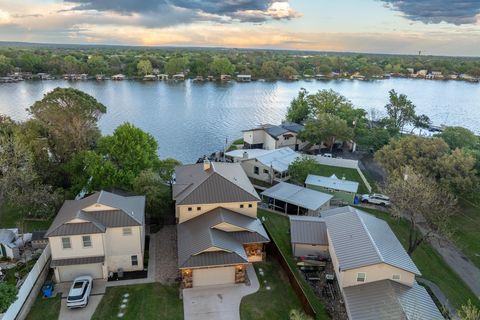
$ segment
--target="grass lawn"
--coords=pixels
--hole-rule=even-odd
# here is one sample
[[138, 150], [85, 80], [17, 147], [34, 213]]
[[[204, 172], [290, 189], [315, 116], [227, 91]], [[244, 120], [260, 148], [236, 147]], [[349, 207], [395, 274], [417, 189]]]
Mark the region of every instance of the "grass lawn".
[[289, 226], [289, 222], [288, 218], [274, 213], [259, 209], [258, 214], [259, 218], [265, 217], [266, 221], [264, 223], [273, 240], [285, 256], [290, 267], [293, 271], [300, 283], [317, 314], [317, 319], [329, 319], [329, 317], [324, 306], [316, 296], [312, 289], [305, 280], [298, 270], [292, 254], [290, 240], [290, 235], [288, 234]]
[[26, 316], [26, 320], [41, 320], [48, 319], [53, 320], [58, 319], [61, 305], [61, 295], [47, 299], [42, 297], [40, 293], [36, 299], [27, 317]]
[[[451, 223], [454, 233], [452, 239], [459, 249], [480, 269], [480, 193], [476, 193], [467, 199], [460, 198], [459, 205], [460, 203], [460, 210], [459, 214], [455, 215], [455, 218], [451, 219]], [[476, 199], [471, 197], [476, 196]]]
[[258, 179], [252, 178], [249, 177], [250, 180], [252, 184], [262, 187], [269, 188], [273, 186], [267, 182], [263, 181]]
[[179, 298], [179, 290], [177, 286], [167, 286], [153, 283], [151, 284], [134, 285], [128, 286], [112, 287], [108, 288], [100, 304], [93, 315], [92, 319], [120, 319], [116, 316], [119, 313], [124, 293], [129, 293], [129, 300], [127, 304], [125, 315], [122, 319], [134, 319], [139, 320], [146, 319], [183, 319], [183, 303]]
[[[254, 265], [260, 282], [260, 289], [255, 293], [243, 298], [240, 307], [240, 315], [242, 320], [271, 319], [288, 319], [289, 312], [293, 309], [303, 310], [301, 303], [290, 285], [287, 277], [276, 259], [267, 257], [267, 262], [259, 263]], [[264, 277], [258, 273], [258, 268], [262, 268], [264, 272]], [[267, 290], [265, 286], [269, 286], [272, 290]], [[267, 284], [262, 283], [267, 279]]]
[[41, 220], [43, 221], [36, 220], [22, 219], [22, 214], [18, 209], [13, 207], [6, 204], [0, 204], [0, 228], [19, 228], [23, 231], [28, 232], [39, 230], [47, 230], [53, 220]]
[[237, 145], [244, 144], [244, 139], [242, 138], [238, 138], [240, 139], [234, 140], [232, 144]]
[[[437, 284], [455, 308], [459, 308], [462, 304], [466, 304], [468, 299], [480, 306], [480, 302], [471, 291], [452, 269], [447, 265], [437, 251], [431, 247], [428, 243], [422, 243], [414, 252], [412, 258], [415, 263], [421, 272], [423, 277]], [[408, 242], [408, 224], [406, 220], [402, 219], [394, 219], [388, 214], [377, 210], [362, 208], [360, 209], [375, 215], [375, 216], [384, 220], [388, 223], [402, 244], [406, 249]]]

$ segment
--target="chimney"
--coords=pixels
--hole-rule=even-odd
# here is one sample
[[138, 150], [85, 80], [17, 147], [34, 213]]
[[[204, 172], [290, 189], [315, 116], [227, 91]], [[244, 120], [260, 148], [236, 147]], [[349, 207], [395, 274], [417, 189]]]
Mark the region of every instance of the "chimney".
[[245, 151], [243, 153], [243, 159], [248, 159], [248, 153], [249, 152]]
[[206, 159], [204, 159], [203, 163], [203, 167], [204, 171], [206, 171], [210, 170], [211, 166], [211, 164], [210, 160]]

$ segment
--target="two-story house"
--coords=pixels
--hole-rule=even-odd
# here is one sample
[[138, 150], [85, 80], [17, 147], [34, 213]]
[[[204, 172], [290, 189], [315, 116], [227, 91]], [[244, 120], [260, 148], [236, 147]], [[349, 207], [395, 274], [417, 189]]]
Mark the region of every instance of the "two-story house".
[[173, 186], [173, 198], [176, 203], [178, 258], [178, 265], [181, 272], [183, 288], [188, 288], [209, 285], [240, 283], [245, 281], [246, 268], [250, 263], [265, 260], [265, 250], [264, 245], [269, 242], [269, 238], [261, 223], [257, 218], [257, 204], [260, 199], [241, 166], [237, 163], [214, 163], [207, 160], [204, 163], [180, 166], [175, 169], [175, 182]]
[[66, 200], [45, 235], [49, 240], [51, 248], [52, 259], [51, 266], [54, 270], [56, 282], [72, 281], [75, 277], [82, 275], [90, 275], [95, 279], [106, 279], [110, 272], [143, 270], [143, 261], [145, 230], [144, 220], [145, 196], [123, 196], [107, 192], [101, 191], [79, 200]]
[[302, 149], [308, 144], [297, 139], [297, 134], [304, 128], [303, 125], [291, 122], [285, 122], [279, 125], [264, 124], [254, 128], [243, 131], [244, 149], [261, 149], [272, 150], [284, 147], [288, 147], [297, 151]]
[[422, 275], [386, 222], [372, 215], [352, 207], [347, 206], [323, 211], [321, 218], [310, 217], [306, 219], [291, 219], [291, 230], [292, 248], [303, 255], [316, 254], [327, 246], [337, 281], [343, 296], [348, 317], [352, 320], [379, 319], [444, 319], [426, 290], [416, 282], [415, 277]]

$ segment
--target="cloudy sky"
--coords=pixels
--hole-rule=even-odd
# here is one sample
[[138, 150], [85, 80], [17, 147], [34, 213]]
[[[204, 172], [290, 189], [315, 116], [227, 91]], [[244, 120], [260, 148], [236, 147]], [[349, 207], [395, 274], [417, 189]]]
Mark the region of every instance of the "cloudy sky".
[[0, 0], [0, 40], [52, 43], [82, 43], [136, 45], [211, 46], [252, 48], [273, 48], [414, 54], [420, 52], [427, 54], [480, 56], [480, 0], [272, 0], [71, 0], [67, 1], [53, 0]]

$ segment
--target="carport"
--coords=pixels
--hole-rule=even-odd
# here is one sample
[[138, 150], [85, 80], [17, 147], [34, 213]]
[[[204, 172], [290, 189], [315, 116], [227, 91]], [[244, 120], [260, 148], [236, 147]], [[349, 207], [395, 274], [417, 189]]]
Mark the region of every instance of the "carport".
[[266, 201], [271, 209], [281, 211], [287, 214], [304, 215], [319, 216], [321, 211], [329, 208], [331, 200], [333, 196], [328, 194], [306, 188], [288, 183], [281, 182], [261, 193], [262, 201]]

